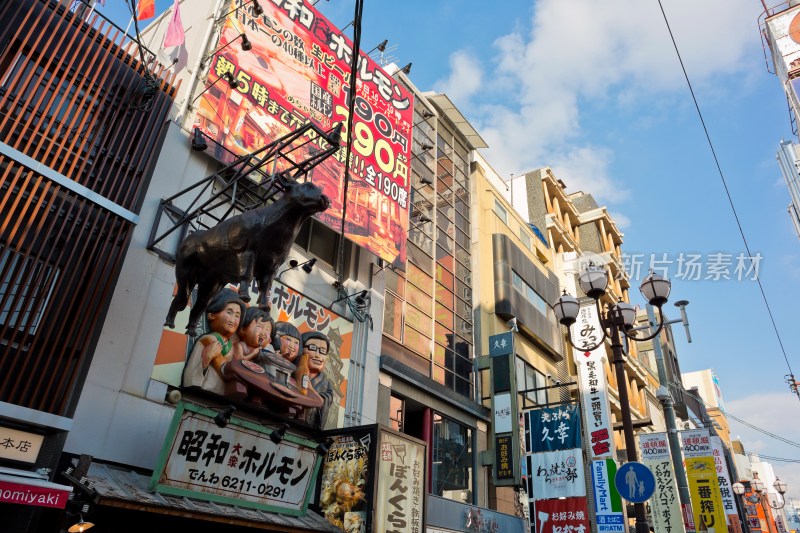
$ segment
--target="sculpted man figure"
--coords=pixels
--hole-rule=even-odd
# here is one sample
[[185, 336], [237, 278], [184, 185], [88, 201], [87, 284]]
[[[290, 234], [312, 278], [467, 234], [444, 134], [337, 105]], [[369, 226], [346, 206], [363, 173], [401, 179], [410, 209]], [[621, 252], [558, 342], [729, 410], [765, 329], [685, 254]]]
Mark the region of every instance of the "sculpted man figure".
[[322, 408], [310, 408], [304, 410], [302, 417], [312, 427], [321, 428], [325, 421], [334, 397], [333, 386], [323, 373], [327, 359], [330, 346], [328, 336], [315, 330], [302, 334], [302, 341], [304, 354], [309, 357], [310, 383], [314, 390], [322, 397], [324, 402]]

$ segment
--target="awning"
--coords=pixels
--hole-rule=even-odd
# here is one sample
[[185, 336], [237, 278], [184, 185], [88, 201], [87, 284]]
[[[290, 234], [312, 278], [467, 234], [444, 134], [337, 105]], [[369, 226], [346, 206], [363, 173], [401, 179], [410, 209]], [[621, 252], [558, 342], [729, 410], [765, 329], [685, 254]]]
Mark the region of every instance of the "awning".
[[99, 505], [181, 516], [196, 519], [282, 531], [309, 531], [339, 533], [342, 532], [313, 511], [307, 511], [306, 516], [296, 517], [266, 512], [249, 508], [197, 500], [184, 497], [164, 495], [148, 490], [150, 477], [130, 470], [92, 462], [86, 477], [89, 485], [96, 491]]
[[72, 487], [49, 482], [46, 477], [36, 472], [0, 467], [0, 502], [25, 505], [59, 508], [63, 509], [73, 488]]

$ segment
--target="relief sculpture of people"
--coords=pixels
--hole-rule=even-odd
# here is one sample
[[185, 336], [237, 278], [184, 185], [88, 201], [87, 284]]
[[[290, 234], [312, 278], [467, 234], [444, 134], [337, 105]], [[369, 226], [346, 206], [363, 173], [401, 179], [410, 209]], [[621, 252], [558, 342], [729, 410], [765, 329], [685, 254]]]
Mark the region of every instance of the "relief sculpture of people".
[[232, 401], [268, 409], [285, 417], [296, 419], [314, 428], [322, 429], [332, 406], [340, 396], [335, 393], [334, 386], [324, 373], [331, 349], [331, 343], [327, 335], [319, 331], [300, 332], [292, 323], [283, 321], [275, 322], [263, 308], [249, 307], [240, 299], [238, 290], [224, 288], [211, 298], [206, 309], [208, 332], [199, 337], [192, 348], [184, 369], [182, 380], [183, 387], [220, 396]]

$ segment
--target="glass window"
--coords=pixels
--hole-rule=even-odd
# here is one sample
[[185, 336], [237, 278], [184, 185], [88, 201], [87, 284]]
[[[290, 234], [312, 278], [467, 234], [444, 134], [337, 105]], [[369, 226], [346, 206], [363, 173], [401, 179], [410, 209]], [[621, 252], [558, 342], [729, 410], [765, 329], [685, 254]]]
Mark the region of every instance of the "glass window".
[[528, 391], [519, 395], [519, 400], [521, 408], [527, 408], [539, 405], [547, 405], [547, 382], [545, 374], [544, 374], [518, 356], [516, 359], [516, 375], [518, 391]]
[[404, 399], [391, 394], [390, 401], [389, 414], [390, 426], [397, 431], [403, 432]]
[[433, 433], [432, 452], [433, 463], [431, 468], [432, 484], [432, 493], [437, 496], [469, 504], [473, 503], [472, 488], [473, 465], [472, 430], [469, 428], [435, 413], [433, 423]]
[[431, 344], [430, 339], [426, 337], [412, 328], [406, 326], [404, 330], [404, 336], [403, 340], [404, 346], [429, 359], [431, 356]]
[[391, 291], [402, 297], [404, 296], [405, 281], [400, 273], [394, 271], [389, 268], [385, 268], [383, 271], [385, 276], [385, 285], [386, 289]]
[[520, 226], [519, 232], [519, 236], [523, 246], [532, 251], [532, 242], [531, 237], [527, 230], [524, 226]]
[[512, 286], [530, 303], [541, 313], [546, 316], [548, 307], [543, 298], [514, 271], [512, 269]]
[[403, 301], [398, 298], [388, 291], [385, 295], [385, 301], [383, 327], [383, 332], [397, 340], [402, 342], [403, 307]]
[[427, 314], [411, 305], [407, 305], [404, 320], [405, 324], [411, 326], [417, 330], [430, 337], [432, 330], [432, 322], [430, 318]]
[[506, 224], [508, 223], [508, 214], [505, 208], [498, 199], [495, 199], [494, 206], [494, 210], [497, 216]]

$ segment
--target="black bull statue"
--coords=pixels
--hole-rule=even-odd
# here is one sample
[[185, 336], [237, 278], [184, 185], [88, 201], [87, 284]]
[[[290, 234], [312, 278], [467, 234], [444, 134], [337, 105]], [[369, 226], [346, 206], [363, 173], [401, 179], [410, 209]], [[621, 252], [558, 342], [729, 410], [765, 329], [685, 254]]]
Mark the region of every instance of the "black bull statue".
[[239, 283], [239, 296], [244, 301], [250, 301], [249, 286], [254, 277], [258, 283], [259, 295], [257, 302], [260, 307], [268, 308], [272, 282], [277, 270], [285, 261], [302, 223], [315, 214], [326, 210], [330, 205], [330, 201], [313, 182], [300, 183], [283, 180], [285, 191], [280, 199], [268, 205], [250, 210], [230, 218], [207, 230], [196, 231], [185, 238], [177, 252], [175, 270], [178, 287], [169, 309], [165, 325], [173, 329], [176, 314], [186, 308], [194, 285], [198, 286], [197, 297], [192, 306], [186, 332], [193, 335], [202, 313], [213, 295], [228, 283]]

